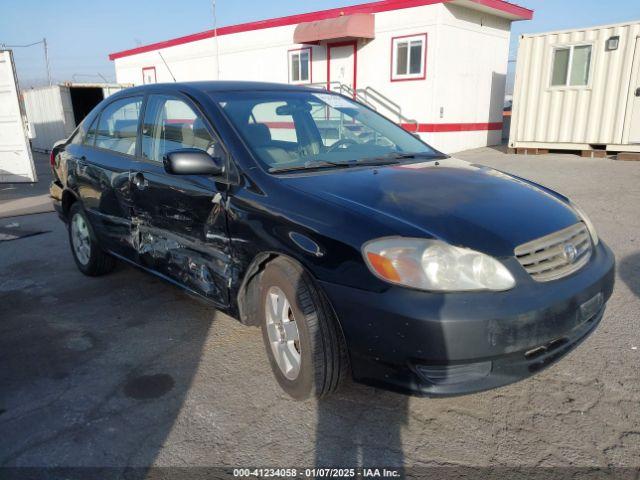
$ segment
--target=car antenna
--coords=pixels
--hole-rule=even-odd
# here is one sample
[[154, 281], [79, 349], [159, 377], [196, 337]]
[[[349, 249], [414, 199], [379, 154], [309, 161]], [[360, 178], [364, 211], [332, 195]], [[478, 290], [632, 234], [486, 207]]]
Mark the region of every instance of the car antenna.
[[160, 51], [158, 51], [158, 53], [163, 62], [170, 74], [174, 82], [176, 82], [175, 76], [173, 74], [171, 70], [166, 61], [162, 55]]

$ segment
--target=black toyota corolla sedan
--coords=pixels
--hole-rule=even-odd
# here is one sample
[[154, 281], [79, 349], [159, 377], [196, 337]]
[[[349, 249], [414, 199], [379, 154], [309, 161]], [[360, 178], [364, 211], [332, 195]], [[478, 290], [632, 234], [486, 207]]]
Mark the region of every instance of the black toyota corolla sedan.
[[204, 82], [145, 86], [124, 90], [102, 101], [67, 141], [57, 143], [50, 155], [55, 179], [50, 190], [57, 212], [68, 225], [71, 252], [80, 271], [90, 277], [109, 273], [116, 259], [126, 261], [198, 295], [245, 324], [261, 326], [268, 359], [281, 387], [296, 399], [329, 395], [348, 375], [360, 382], [406, 392], [433, 396], [463, 394], [500, 386], [528, 377], [559, 359], [586, 338], [599, 324], [614, 284], [614, 257], [584, 213], [566, 197], [530, 181], [444, 155], [365, 106], [343, 96], [318, 89], [249, 82]]

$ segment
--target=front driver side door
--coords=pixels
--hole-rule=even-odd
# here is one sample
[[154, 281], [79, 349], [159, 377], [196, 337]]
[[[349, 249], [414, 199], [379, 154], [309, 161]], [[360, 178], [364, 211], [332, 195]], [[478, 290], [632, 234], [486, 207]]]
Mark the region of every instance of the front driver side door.
[[141, 155], [135, 163], [130, 175], [134, 206], [132, 224], [137, 236], [139, 261], [142, 265], [187, 288], [210, 299], [220, 306], [227, 306], [229, 302], [228, 278], [230, 278], [231, 258], [224, 202], [226, 195], [226, 185], [211, 177], [188, 175], [171, 175], [165, 172], [162, 161], [164, 155], [171, 151], [184, 148], [195, 148], [207, 151], [210, 155], [228, 159], [218, 139], [206, 123], [204, 117], [190, 101], [185, 98], [170, 95], [152, 94], [147, 97], [141, 134]]

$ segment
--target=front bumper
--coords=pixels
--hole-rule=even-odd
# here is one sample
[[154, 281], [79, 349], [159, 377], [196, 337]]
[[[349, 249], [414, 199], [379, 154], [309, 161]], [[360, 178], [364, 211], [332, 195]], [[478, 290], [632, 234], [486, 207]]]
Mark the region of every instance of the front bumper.
[[464, 394], [502, 386], [530, 376], [558, 360], [582, 342], [596, 327], [602, 318], [606, 302], [613, 291], [615, 262], [612, 251], [601, 242], [595, 249], [589, 263], [579, 271], [562, 279], [545, 283], [534, 282], [516, 262], [511, 271], [522, 271], [516, 276], [517, 286], [510, 291], [437, 294], [391, 286], [383, 292], [372, 292], [325, 282], [321, 283], [340, 321], [349, 350], [353, 376], [356, 381], [395, 390], [432, 396]]

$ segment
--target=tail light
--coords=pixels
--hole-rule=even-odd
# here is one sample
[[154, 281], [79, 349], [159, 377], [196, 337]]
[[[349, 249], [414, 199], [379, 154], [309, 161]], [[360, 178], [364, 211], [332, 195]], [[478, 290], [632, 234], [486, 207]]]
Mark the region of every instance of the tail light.
[[50, 154], [50, 164], [52, 168], [55, 167], [55, 156], [56, 158], [55, 150], [52, 150]]

